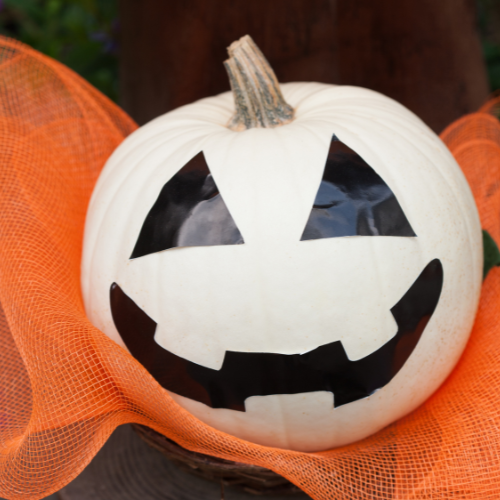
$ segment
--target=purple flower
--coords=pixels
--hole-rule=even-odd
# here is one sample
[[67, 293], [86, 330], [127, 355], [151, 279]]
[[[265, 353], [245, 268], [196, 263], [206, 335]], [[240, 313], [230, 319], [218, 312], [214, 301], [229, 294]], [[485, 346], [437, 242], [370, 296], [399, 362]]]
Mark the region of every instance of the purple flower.
[[[89, 38], [94, 41], [99, 41], [97, 42], [105, 43], [109, 41], [109, 36], [107, 33], [103, 32], [94, 32], [90, 33]], [[2, 0], [0, 0], [1, 3]]]

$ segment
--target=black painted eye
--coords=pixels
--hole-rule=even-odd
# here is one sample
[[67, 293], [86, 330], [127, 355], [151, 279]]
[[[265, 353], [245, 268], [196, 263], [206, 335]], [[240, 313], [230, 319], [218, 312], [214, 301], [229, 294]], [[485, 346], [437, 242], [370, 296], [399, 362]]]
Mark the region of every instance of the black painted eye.
[[322, 180], [310, 216], [300, 241], [316, 239], [347, 236], [396, 236], [409, 237], [416, 236], [393, 192], [376, 172], [355, 152], [343, 143], [334, 134], [332, 138]]
[[232, 245], [244, 243], [242, 236], [233, 219], [215, 183], [203, 153], [200, 152], [163, 186], [159, 196], [147, 216], [144, 222], [134, 249], [130, 258], [132, 259], [175, 247], [198, 246]]

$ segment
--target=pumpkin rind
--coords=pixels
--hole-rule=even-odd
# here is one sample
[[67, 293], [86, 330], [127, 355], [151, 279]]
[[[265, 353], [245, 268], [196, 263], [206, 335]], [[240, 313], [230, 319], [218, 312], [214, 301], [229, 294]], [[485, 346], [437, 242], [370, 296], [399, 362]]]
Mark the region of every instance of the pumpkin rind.
[[[282, 84], [283, 97], [295, 108], [295, 121], [282, 127], [234, 132], [225, 127], [234, 110], [230, 92], [194, 103], [157, 118], [128, 137], [109, 159], [96, 186], [88, 211], [82, 266], [82, 287], [86, 310], [92, 323], [125, 348], [110, 315], [109, 288], [114, 281], [158, 324], [155, 339], [164, 348], [191, 361], [213, 369], [220, 369], [226, 351], [299, 354], [340, 339], [351, 361], [365, 357], [389, 341], [397, 331], [390, 311], [431, 260], [440, 259], [444, 269], [444, 284], [438, 305], [411, 357], [392, 381], [369, 397], [334, 409], [332, 393], [323, 392], [251, 397], [245, 401], [246, 412], [214, 408], [172, 393], [175, 400], [203, 421], [230, 434], [265, 445], [308, 451], [327, 449], [362, 439], [413, 410], [435, 391], [451, 371], [466, 344], [476, 312], [482, 277], [482, 239], [478, 215], [469, 187], [456, 162], [439, 138], [407, 109], [386, 97], [365, 89], [309, 83]], [[353, 236], [300, 241], [323, 174], [328, 147], [333, 134], [366, 161], [393, 191], [417, 237]], [[245, 244], [174, 248], [135, 259], [129, 259], [146, 217], [166, 182], [201, 150]]]

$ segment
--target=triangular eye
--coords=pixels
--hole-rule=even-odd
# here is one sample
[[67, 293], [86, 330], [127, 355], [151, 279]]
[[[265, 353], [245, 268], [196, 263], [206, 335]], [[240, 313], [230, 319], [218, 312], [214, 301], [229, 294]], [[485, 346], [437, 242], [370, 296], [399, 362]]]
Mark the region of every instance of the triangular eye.
[[134, 249], [130, 258], [132, 259], [176, 247], [228, 245], [240, 244], [244, 243], [242, 236], [226, 206], [212, 176], [203, 153], [200, 152], [163, 186], [158, 198], [149, 212], [144, 222]]
[[310, 215], [300, 241], [327, 238], [349, 236], [390, 236], [411, 237], [416, 236], [393, 192], [376, 172], [355, 152], [333, 135], [321, 183]]

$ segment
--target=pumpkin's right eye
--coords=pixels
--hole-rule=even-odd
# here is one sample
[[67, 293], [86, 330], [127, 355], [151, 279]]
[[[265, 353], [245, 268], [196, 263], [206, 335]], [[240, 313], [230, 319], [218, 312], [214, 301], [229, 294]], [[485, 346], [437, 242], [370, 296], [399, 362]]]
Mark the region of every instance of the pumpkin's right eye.
[[243, 244], [244, 240], [221, 195], [210, 171], [203, 152], [201, 152], [193, 158], [175, 175], [164, 185], [156, 201], [147, 215], [130, 258], [133, 259], [176, 247], [228, 245]]
[[390, 236], [411, 237], [416, 235], [393, 192], [380, 176], [358, 154], [343, 143], [334, 135], [331, 142], [322, 179], [307, 223], [300, 241], [316, 239], [349, 236]]

